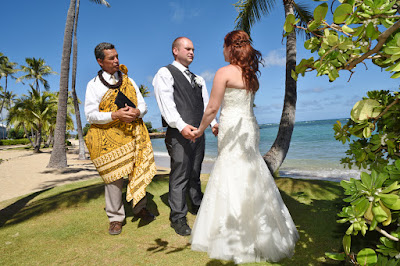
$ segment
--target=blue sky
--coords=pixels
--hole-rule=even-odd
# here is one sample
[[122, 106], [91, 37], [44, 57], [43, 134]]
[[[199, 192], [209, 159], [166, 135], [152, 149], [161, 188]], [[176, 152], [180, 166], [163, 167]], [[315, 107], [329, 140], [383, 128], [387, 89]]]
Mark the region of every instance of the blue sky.
[[[119, 54], [120, 63], [127, 65], [130, 77], [138, 84], [143, 84], [151, 90], [151, 97], [145, 98], [149, 111], [143, 120], [150, 121], [156, 129], [162, 125], [151, 82], [153, 77], [159, 68], [172, 62], [171, 43], [177, 36], [186, 36], [193, 41], [195, 48], [195, 58], [190, 67], [192, 72], [204, 76], [210, 92], [213, 77], [217, 69], [225, 65], [222, 53], [223, 37], [230, 31], [234, 29], [237, 12], [233, 5], [236, 1], [216, 0], [188, 1], [190, 0], [155, 1], [109, 0], [110, 8], [95, 4], [87, 0], [81, 0], [78, 30], [78, 63], [77, 86], [78, 96], [83, 103], [87, 82], [97, 74], [99, 67], [95, 60], [93, 50], [97, 44], [104, 41], [114, 43]], [[55, 72], [60, 73], [63, 38], [69, 0], [16, 0], [2, 2], [2, 32], [0, 51], [18, 64], [25, 64], [25, 57], [42, 57]], [[316, 73], [307, 73], [305, 78], [299, 77], [296, 121], [327, 119], [348, 117], [352, 107], [368, 90], [381, 89], [397, 90], [400, 81], [391, 79], [388, 73], [371, 64], [358, 66], [355, 73], [348, 83], [349, 73], [341, 71], [341, 77], [331, 84], [326, 77], [316, 77]], [[265, 61], [265, 67], [261, 67], [260, 89], [256, 96], [256, 104], [255, 113], [260, 124], [279, 122], [283, 104], [285, 72], [285, 45], [282, 38], [284, 18], [284, 12], [281, 3], [277, 0], [277, 6], [272, 15], [264, 18], [253, 27], [252, 34], [254, 47], [262, 53]], [[10, 80], [8, 88], [19, 95], [27, 92], [29, 86]], [[311, 56], [303, 46], [304, 39], [298, 38], [298, 61]], [[47, 77], [52, 91], [58, 91], [59, 75]], [[81, 105], [83, 124], [87, 123]], [[311, 5], [316, 6], [312, 1], [302, 1]], [[4, 88], [4, 78], [0, 83]]]

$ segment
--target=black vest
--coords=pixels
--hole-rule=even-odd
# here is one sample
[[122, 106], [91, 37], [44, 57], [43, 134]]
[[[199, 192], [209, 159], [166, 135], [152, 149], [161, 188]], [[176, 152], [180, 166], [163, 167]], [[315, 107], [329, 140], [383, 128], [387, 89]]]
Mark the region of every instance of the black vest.
[[[180, 70], [171, 64], [166, 67], [170, 72], [174, 80], [174, 90], [173, 95], [177, 110], [184, 122], [195, 127], [199, 127], [203, 115], [204, 109], [204, 104], [202, 94], [202, 88], [196, 84], [194, 88], [193, 88], [188, 80]], [[164, 127], [168, 125], [164, 119], [162, 119], [162, 124]]]

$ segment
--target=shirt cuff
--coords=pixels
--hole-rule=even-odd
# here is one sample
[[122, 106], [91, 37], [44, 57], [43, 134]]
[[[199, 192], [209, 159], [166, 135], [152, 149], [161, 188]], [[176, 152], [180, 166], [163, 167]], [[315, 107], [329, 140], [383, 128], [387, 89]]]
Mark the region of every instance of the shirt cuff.
[[210, 124], [211, 127], [214, 127], [217, 123], [218, 122], [214, 119], [213, 119]]
[[178, 121], [177, 120], [176, 127], [179, 131], [180, 132], [189, 124], [185, 123], [182, 119]]

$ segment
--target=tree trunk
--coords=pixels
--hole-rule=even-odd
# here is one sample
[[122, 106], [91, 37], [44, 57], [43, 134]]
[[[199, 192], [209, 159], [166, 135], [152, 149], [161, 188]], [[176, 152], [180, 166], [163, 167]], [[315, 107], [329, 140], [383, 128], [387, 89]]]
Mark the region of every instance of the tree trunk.
[[48, 138], [46, 142], [45, 147], [50, 147], [53, 137], [53, 132], [51, 131], [50, 130]]
[[72, 41], [73, 27], [75, 15], [76, 0], [70, 0], [70, 5], [68, 10], [64, 36], [63, 48], [61, 65], [60, 78], [60, 86], [58, 104], [58, 109], [57, 113], [56, 126], [54, 136], [54, 143], [49, 163], [47, 167], [54, 168], [62, 168], [67, 167], [67, 161], [65, 145], [66, 124], [67, 112], [68, 87], [69, 77], [70, 61]]
[[40, 125], [36, 133], [36, 143], [34, 149], [34, 153], [39, 153], [41, 152], [40, 149], [42, 137], [41, 134], [41, 127]]
[[[285, 91], [284, 104], [281, 117], [278, 133], [274, 143], [268, 152], [263, 157], [269, 168], [272, 173], [276, 173], [283, 162], [288, 152], [293, 131], [295, 122], [295, 118], [297, 95], [297, 83], [291, 76], [291, 71], [295, 69], [296, 63], [296, 34], [294, 30], [290, 35], [287, 36], [286, 51], [286, 68]], [[285, 9], [285, 17], [289, 14], [293, 14], [293, 6], [289, 3], [292, 1], [284, 1]]]
[[72, 79], [71, 88], [74, 105], [75, 111], [77, 128], [79, 143], [79, 160], [83, 160], [86, 159], [85, 152], [85, 145], [83, 137], [82, 124], [81, 120], [78, 100], [75, 88], [76, 83], [77, 61], [77, 27], [79, 12], [79, 8], [80, 0], [77, 0], [75, 19], [74, 29], [73, 44], [73, 56], [72, 75]]
[[[2, 113], [3, 108], [6, 100], [6, 98], [4, 97], [0, 108], [1, 120], [3, 120]], [[5, 83], [4, 96], [6, 96], [7, 90], [7, 74], [5, 77]]]
[[30, 138], [24, 123], [22, 124], [23, 126], [24, 132], [26, 136], [30, 142], [33, 148], [34, 146], [34, 145], [31, 138]]

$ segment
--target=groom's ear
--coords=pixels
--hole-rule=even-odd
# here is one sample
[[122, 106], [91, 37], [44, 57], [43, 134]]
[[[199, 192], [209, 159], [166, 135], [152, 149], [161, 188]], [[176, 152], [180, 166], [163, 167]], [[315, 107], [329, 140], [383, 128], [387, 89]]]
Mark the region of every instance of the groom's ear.
[[177, 47], [173, 47], [172, 52], [174, 56], [175, 57], [178, 53], [178, 48]]

